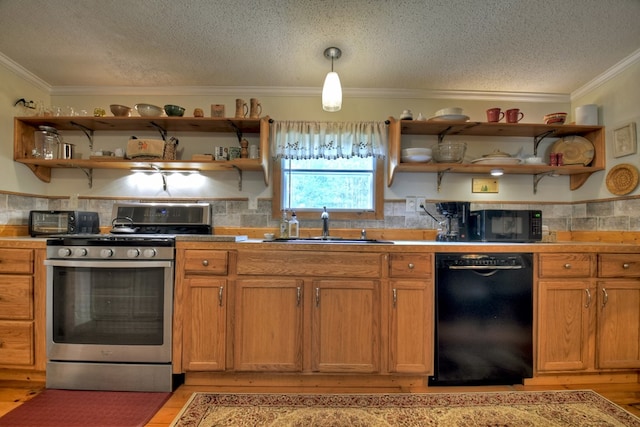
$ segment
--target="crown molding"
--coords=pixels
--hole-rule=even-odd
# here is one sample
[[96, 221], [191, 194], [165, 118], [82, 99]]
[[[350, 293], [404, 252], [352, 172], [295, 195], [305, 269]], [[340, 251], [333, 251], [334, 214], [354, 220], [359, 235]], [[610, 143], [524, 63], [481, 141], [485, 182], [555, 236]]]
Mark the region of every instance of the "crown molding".
[[[255, 86], [233, 87], [205, 86], [138, 87], [121, 86], [60, 86], [51, 88], [51, 96], [102, 96], [117, 95], [122, 96], [131, 95], [228, 96], [298, 97], [321, 96], [321, 87], [269, 87]], [[384, 88], [343, 88], [343, 94], [345, 98], [441, 99], [476, 100], [503, 100], [525, 102], [557, 102], [561, 103], [570, 101], [568, 94], [527, 93], [509, 92], [424, 90]]]
[[23, 67], [16, 63], [6, 56], [0, 53], [0, 64], [2, 65], [15, 74], [37, 88], [46, 92], [52, 93], [52, 86], [47, 83], [43, 80]]
[[570, 98], [573, 100], [586, 95], [590, 92], [601, 86], [619, 74], [626, 70], [626, 69], [640, 61], [640, 48], [633, 53], [607, 70], [603, 73], [580, 88], [571, 93]]

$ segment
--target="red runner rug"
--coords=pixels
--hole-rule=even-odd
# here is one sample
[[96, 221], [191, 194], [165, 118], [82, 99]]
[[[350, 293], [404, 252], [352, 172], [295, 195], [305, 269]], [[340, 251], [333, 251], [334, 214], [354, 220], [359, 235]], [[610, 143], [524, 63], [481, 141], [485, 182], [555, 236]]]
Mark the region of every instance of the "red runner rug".
[[172, 393], [144, 392], [81, 391], [47, 389], [0, 418], [0, 426], [5, 427], [140, 427], [145, 425], [162, 406]]

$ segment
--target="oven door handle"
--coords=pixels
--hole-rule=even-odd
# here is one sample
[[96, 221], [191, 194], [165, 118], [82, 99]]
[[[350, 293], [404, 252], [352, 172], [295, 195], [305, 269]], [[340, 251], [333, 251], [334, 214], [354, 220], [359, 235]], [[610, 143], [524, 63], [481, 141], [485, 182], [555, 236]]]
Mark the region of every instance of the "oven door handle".
[[164, 268], [168, 267], [172, 267], [172, 261], [138, 261], [116, 260], [107, 260], [103, 261], [99, 260], [94, 261], [82, 260], [45, 260], [44, 262], [45, 266], [63, 267], [94, 268], [147, 268], [160, 267]]

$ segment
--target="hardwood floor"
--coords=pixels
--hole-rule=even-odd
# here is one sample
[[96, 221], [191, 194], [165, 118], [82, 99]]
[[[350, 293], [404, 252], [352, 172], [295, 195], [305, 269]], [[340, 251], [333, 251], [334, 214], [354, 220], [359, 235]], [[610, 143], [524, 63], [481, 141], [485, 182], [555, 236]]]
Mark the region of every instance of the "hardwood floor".
[[[239, 392], [276, 393], [280, 392], [299, 393], [385, 393], [402, 392], [398, 389], [384, 388], [378, 388], [374, 390], [370, 388], [318, 387], [299, 388], [287, 387], [206, 386], [200, 385], [182, 385], [174, 393], [159, 412], [150, 421], [146, 427], [168, 427], [189, 399], [192, 393], [198, 391], [228, 393]], [[412, 392], [459, 392], [482, 391], [527, 390], [592, 389], [640, 418], [640, 384], [580, 384], [576, 385], [556, 387], [527, 385], [478, 387], [435, 387], [420, 389], [413, 389]], [[6, 413], [38, 394], [44, 387], [44, 383], [36, 382], [0, 381], [0, 416]]]

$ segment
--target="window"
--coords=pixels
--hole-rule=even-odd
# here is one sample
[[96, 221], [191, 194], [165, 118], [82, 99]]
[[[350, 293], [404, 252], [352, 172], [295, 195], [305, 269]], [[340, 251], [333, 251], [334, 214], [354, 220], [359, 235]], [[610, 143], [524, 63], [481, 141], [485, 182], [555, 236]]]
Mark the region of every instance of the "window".
[[338, 219], [383, 219], [383, 157], [386, 153], [387, 126], [383, 123], [365, 122], [333, 123], [329, 122], [273, 122], [272, 127], [272, 154], [275, 159], [274, 178], [273, 218], [279, 218], [283, 209], [294, 210], [299, 218], [317, 219], [324, 206], [331, 212], [331, 217]]

